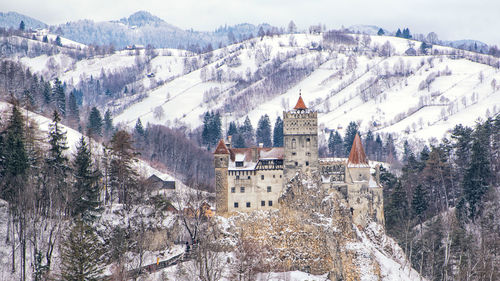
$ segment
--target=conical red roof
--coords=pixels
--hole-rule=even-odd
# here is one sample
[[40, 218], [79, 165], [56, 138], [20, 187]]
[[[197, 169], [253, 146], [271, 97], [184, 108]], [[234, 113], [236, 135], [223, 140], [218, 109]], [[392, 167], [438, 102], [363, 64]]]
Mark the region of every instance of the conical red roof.
[[302, 95], [300, 95], [296, 105], [294, 108], [296, 110], [305, 110], [308, 108], [305, 105], [305, 104], [301, 96]]
[[229, 154], [229, 151], [226, 145], [225, 144], [223, 139], [220, 139], [220, 140], [214, 152], [214, 154]]
[[361, 140], [358, 134], [356, 133], [350, 153], [348, 161], [348, 166], [352, 166], [363, 167], [369, 166], [368, 160], [364, 151]]

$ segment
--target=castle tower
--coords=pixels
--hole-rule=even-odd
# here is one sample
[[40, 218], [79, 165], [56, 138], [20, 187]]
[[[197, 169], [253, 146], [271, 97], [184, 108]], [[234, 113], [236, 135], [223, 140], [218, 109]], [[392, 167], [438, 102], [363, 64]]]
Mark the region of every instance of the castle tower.
[[307, 173], [318, 169], [318, 145], [317, 122], [317, 112], [313, 112], [308, 109], [300, 95], [296, 105], [293, 110], [283, 113], [284, 126], [283, 130], [284, 136], [284, 174], [285, 180], [292, 178], [298, 170], [300, 170]]
[[361, 140], [358, 134], [356, 133], [351, 150], [349, 156], [347, 164], [353, 181], [369, 181], [370, 177], [370, 168], [369, 163], [363, 148]]
[[228, 169], [229, 159], [230, 153], [222, 138], [218, 144], [214, 152], [215, 181], [216, 201], [216, 210], [218, 214], [224, 213], [228, 211]]
[[378, 179], [370, 174], [370, 165], [363, 148], [361, 140], [358, 134], [356, 133], [347, 163], [348, 176], [345, 178], [348, 185], [348, 202], [350, 206], [353, 220], [356, 225], [360, 225], [364, 227], [370, 219], [374, 220], [383, 225], [385, 222], [383, 208], [383, 189]]

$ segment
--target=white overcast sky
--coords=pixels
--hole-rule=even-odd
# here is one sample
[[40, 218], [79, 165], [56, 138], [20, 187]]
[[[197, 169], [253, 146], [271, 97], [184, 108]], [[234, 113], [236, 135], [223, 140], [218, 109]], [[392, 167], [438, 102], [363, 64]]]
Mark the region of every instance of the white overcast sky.
[[102, 0], [0, 0], [0, 12], [15, 11], [35, 18], [49, 24], [58, 24], [81, 19], [91, 19], [95, 21], [115, 20], [129, 15], [139, 10], [145, 10], [180, 28], [210, 31], [224, 24], [232, 25], [246, 22], [256, 24], [265, 22], [278, 26], [286, 26], [290, 20], [294, 21], [301, 30], [312, 24], [322, 23], [331, 28], [361, 24], [377, 25], [392, 31], [400, 27], [409, 27], [412, 33], [427, 33], [434, 30], [442, 40], [475, 39], [490, 44], [500, 45], [500, 0], [415, 0], [411, 1], [403, 0], [238, 0], [122, 0], [118, 1]]

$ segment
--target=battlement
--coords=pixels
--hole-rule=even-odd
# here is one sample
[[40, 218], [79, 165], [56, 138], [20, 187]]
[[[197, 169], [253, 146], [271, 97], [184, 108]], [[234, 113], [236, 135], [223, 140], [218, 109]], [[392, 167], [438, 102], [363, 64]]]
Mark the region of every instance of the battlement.
[[284, 135], [317, 135], [318, 126], [317, 121], [317, 112], [298, 111], [294, 112], [283, 112], [284, 117], [283, 122], [284, 120], [283, 131]]

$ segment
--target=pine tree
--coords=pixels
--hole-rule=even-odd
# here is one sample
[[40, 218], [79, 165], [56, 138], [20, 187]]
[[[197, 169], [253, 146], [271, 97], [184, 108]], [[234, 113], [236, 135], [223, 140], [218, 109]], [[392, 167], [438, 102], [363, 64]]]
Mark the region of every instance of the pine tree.
[[50, 128], [49, 135], [49, 141], [50, 147], [46, 158], [47, 176], [50, 182], [51, 194], [54, 194], [56, 198], [56, 208], [66, 208], [66, 205], [70, 199], [70, 191], [66, 182], [67, 180], [69, 169], [70, 169], [68, 164], [69, 160], [65, 153], [68, 148], [67, 141], [66, 132], [63, 132], [60, 123], [61, 119], [56, 109], [53, 114], [52, 122], [49, 127]]
[[21, 31], [25, 31], [25, 25], [24, 21], [21, 21], [19, 26], [19, 30]]
[[3, 153], [3, 170], [3, 178], [0, 184], [1, 190], [1, 197], [11, 203], [22, 193], [23, 184], [25, 176], [29, 168], [29, 163], [25, 143], [24, 122], [21, 113], [15, 104], [12, 108], [12, 113], [9, 119], [5, 134], [5, 139], [2, 147]]
[[102, 130], [103, 122], [100, 111], [95, 107], [93, 107], [90, 112], [87, 127], [90, 136], [101, 136], [102, 134]]
[[48, 82], [44, 82], [43, 85], [42, 93], [43, 97], [43, 100], [46, 105], [49, 105], [51, 102], [52, 101], [51, 94], [52, 89], [50, 83]]
[[[393, 191], [390, 195], [388, 202], [384, 206], [384, 210], [386, 221], [386, 226], [389, 232], [397, 237], [400, 237], [404, 227], [403, 226], [407, 221], [409, 216], [408, 209], [408, 204], [406, 191], [403, 189], [401, 181], [397, 180]], [[384, 186], [386, 186], [384, 180], [383, 181], [384, 176], [387, 172], [381, 170], [381, 181], [384, 182]]]
[[74, 91], [72, 91], [69, 96], [68, 106], [69, 112], [69, 117], [73, 120], [78, 124], [80, 120], [79, 113], [79, 111], [76, 98]]
[[136, 186], [137, 175], [132, 166], [132, 164], [135, 160], [135, 152], [133, 148], [133, 143], [132, 138], [128, 132], [121, 130], [115, 133], [111, 141], [112, 157], [110, 164], [110, 176], [112, 191], [118, 193], [119, 203], [122, 203], [126, 205], [130, 204], [132, 199], [130, 196]]
[[136, 124], [134, 130], [135, 133], [140, 136], [144, 136], [145, 133], [143, 125], [142, 126], [142, 122], [139, 117], [136, 122]]
[[69, 233], [66, 234], [61, 244], [61, 279], [71, 281], [95, 281], [99, 280], [103, 271], [102, 262], [103, 264], [104, 250], [103, 252], [104, 247], [95, 233], [93, 229], [80, 220], [77, 220], [72, 227]]
[[355, 122], [351, 121], [347, 127], [344, 139], [344, 148], [345, 155], [349, 155], [356, 133], [358, 133], [358, 126]]
[[485, 131], [486, 127], [479, 125], [474, 133], [474, 138], [471, 151], [471, 157], [470, 164], [466, 170], [462, 183], [462, 185], [464, 196], [468, 204], [468, 207], [470, 218], [474, 220], [481, 211], [482, 207], [482, 200], [489, 188], [489, 184], [491, 176], [491, 172], [489, 160], [489, 134]]
[[414, 215], [418, 218], [420, 224], [421, 223], [422, 223], [424, 219], [424, 214], [427, 209], [428, 205], [426, 195], [426, 193], [422, 185], [417, 185], [417, 186], [414, 192], [412, 200], [412, 210]]
[[276, 147], [283, 147], [283, 120], [278, 116], [275, 123], [273, 134], [273, 146]]
[[58, 35], [56, 38], [55, 43], [57, 46], [61, 46], [62, 48], [62, 44], [60, 36]]
[[398, 29], [395, 36], [398, 37], [402, 37], [402, 33], [400, 29], [398, 27]]
[[381, 28], [380, 27], [377, 33], [377, 35], [381, 36], [385, 34], [384, 30]]
[[256, 140], [257, 144], [258, 144], [262, 143], [264, 147], [271, 147], [272, 143], [271, 142], [271, 130], [269, 116], [266, 114], [260, 118], [258, 124], [258, 126], [256, 132]]
[[344, 142], [341, 136], [338, 131], [336, 131], [333, 138], [333, 156], [336, 157], [341, 157], [345, 156], [344, 151]]
[[375, 143], [374, 136], [371, 130], [369, 130], [366, 135], [365, 139], [364, 140], [364, 146], [366, 154], [367, 155], [369, 159], [375, 159], [374, 150]]
[[253, 127], [250, 120], [248, 116], [247, 116], [245, 120], [243, 125], [239, 128], [239, 131], [245, 141], [245, 147], [247, 147], [251, 146], [254, 142], [254, 132]]
[[109, 137], [113, 131], [113, 122], [111, 113], [108, 108], [108, 110], [105, 112], [104, 121], [104, 131], [106, 136]]
[[234, 148], [244, 148], [245, 146], [245, 140], [242, 135], [243, 134], [237, 134], [234, 141]]
[[53, 94], [53, 99], [55, 102], [55, 106], [56, 108], [63, 117], [66, 115], [66, 99], [63, 86], [62, 86], [61, 82], [57, 77], [54, 82], [54, 87], [52, 88]]
[[99, 211], [99, 187], [98, 183], [99, 175], [99, 171], [93, 169], [90, 150], [83, 136], [82, 136], [76, 148], [77, 150], [73, 162], [73, 173], [75, 180], [73, 185], [74, 189], [72, 207], [72, 215], [81, 219], [85, 222], [91, 223], [96, 217]]
[[237, 133], [238, 135], [238, 130], [235, 122], [230, 122], [229, 128], [227, 132], [227, 137], [231, 136], [235, 137]]

